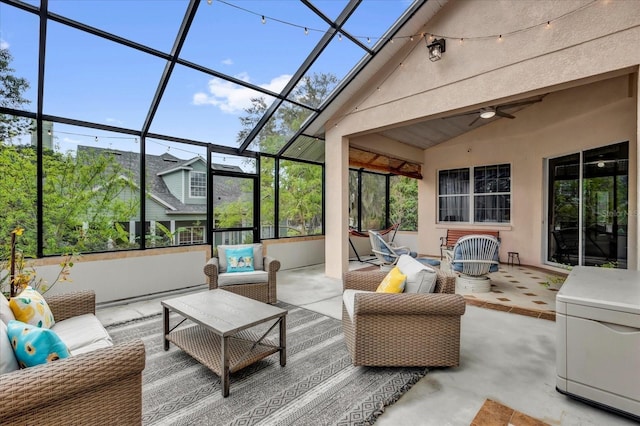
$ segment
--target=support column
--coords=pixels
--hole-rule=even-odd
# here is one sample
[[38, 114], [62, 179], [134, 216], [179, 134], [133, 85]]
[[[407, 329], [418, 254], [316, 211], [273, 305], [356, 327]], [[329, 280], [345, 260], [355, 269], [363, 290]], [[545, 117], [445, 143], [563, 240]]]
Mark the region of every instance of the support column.
[[348, 197], [349, 157], [349, 140], [340, 134], [336, 127], [326, 131], [325, 150], [325, 274], [330, 277], [340, 279], [348, 269], [349, 250], [348, 245]]

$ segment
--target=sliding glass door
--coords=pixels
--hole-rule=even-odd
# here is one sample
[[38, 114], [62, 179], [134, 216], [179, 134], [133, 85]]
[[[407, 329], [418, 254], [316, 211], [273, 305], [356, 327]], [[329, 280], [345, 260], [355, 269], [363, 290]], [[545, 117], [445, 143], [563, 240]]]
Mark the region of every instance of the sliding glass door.
[[628, 141], [617, 144], [598, 148], [548, 160], [548, 207], [547, 262], [566, 265], [603, 265], [621, 268], [627, 268], [628, 159]]

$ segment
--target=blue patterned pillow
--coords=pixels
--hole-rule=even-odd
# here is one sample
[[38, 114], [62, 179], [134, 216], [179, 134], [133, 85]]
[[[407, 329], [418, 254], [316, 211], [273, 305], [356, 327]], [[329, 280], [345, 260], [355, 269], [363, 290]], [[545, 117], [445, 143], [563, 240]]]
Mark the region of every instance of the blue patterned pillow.
[[24, 368], [46, 363], [71, 356], [68, 348], [55, 332], [49, 329], [38, 327], [15, 320], [10, 320], [7, 326], [7, 333], [19, 365]]
[[227, 262], [227, 272], [243, 272], [254, 271], [253, 247], [244, 247], [242, 248], [228, 248], [225, 250]]

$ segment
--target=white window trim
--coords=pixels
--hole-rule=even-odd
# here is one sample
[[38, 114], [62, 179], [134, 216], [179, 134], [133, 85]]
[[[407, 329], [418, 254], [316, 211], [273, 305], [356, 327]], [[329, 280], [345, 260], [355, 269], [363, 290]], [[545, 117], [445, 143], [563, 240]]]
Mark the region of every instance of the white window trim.
[[[206, 184], [206, 172], [194, 171], [190, 171], [189, 176], [189, 194], [190, 198], [197, 198], [201, 199], [206, 198], [207, 187]], [[204, 175], [205, 175], [205, 181], [204, 186], [193, 186], [192, 184], [193, 180], [192, 178], [195, 174]], [[193, 195], [193, 189], [196, 188], [204, 188], [204, 195]]]
[[[186, 245], [203, 244], [205, 241], [205, 226], [188, 226], [179, 228], [183, 228], [181, 232], [178, 233], [177, 238], [177, 245]], [[194, 242], [194, 231], [197, 229], [201, 229], [202, 241]], [[182, 243], [182, 235], [188, 233], [189, 237], [189, 241]]]
[[[490, 164], [465, 167], [457, 167], [437, 170], [437, 197], [438, 199], [436, 215], [437, 219], [437, 224], [471, 224], [497, 226], [507, 226], [511, 225], [512, 209], [512, 204], [509, 209], [509, 222], [475, 222], [475, 196], [500, 195], [509, 195], [511, 200], [513, 200], [513, 167], [511, 163], [498, 163], [496, 164]], [[510, 187], [511, 191], [507, 192], [475, 193], [475, 168], [496, 167], [502, 165], [509, 165], [510, 179]], [[440, 215], [440, 200], [444, 198], [455, 197], [464, 197], [469, 197], [469, 221], [441, 221], [439, 217]], [[440, 173], [444, 171], [454, 170], [467, 169], [469, 172], [469, 192], [457, 194], [440, 194]]]

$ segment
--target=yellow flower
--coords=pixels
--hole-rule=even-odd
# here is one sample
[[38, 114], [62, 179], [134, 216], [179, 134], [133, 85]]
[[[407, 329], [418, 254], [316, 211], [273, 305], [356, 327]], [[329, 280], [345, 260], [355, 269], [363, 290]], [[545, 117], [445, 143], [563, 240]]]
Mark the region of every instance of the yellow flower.
[[24, 228], [18, 227], [12, 231], [12, 233], [18, 235], [16, 236], [21, 236], [23, 234], [24, 230]]

